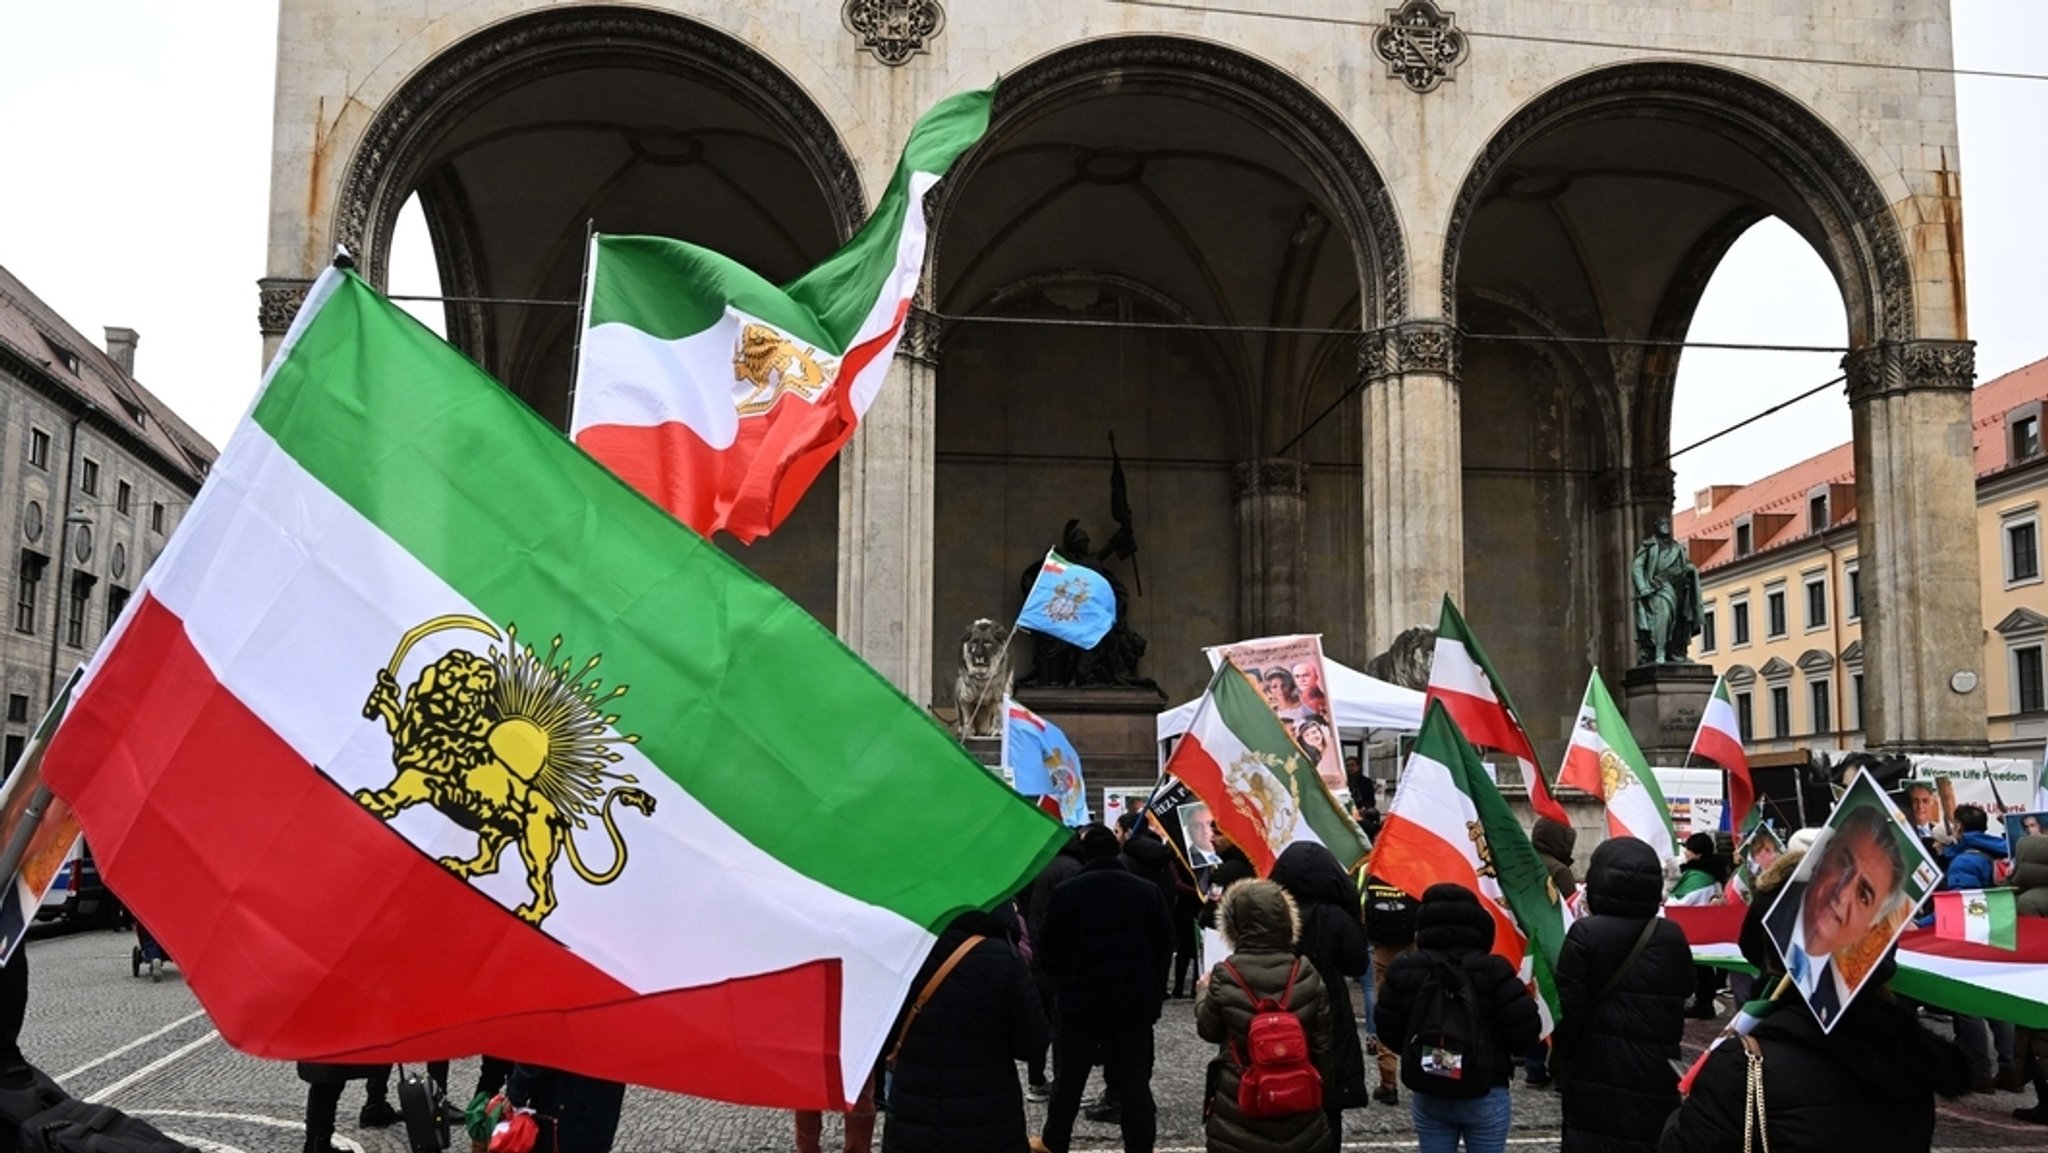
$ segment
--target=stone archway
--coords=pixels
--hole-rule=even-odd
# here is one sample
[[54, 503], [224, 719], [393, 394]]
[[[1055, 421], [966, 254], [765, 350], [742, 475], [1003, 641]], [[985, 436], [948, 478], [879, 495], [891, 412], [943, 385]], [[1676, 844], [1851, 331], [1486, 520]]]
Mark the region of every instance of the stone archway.
[[[1208, 674], [1199, 646], [1259, 632], [1321, 630], [1340, 659], [1364, 660], [1356, 396], [1309, 441], [1289, 446], [1310, 415], [1358, 380], [1360, 338], [1408, 313], [1402, 228], [1377, 169], [1343, 119], [1290, 75], [1226, 46], [1159, 35], [1091, 40], [1053, 53], [1004, 77], [989, 134], [940, 187], [928, 288], [932, 307], [950, 318], [937, 353], [935, 536], [942, 561], [934, 583], [934, 680], [950, 676], [946, 654], [965, 619], [1014, 610], [1020, 569], [1056, 540], [1066, 518], [1079, 516], [1098, 543], [1109, 535], [1107, 431], [1114, 429], [1137, 513], [1145, 596], [1134, 601], [1133, 625], [1151, 641], [1144, 667], [1172, 695], [1197, 693]], [[1138, 575], [1116, 560], [1127, 585]]]
[[[428, 60], [375, 111], [345, 172], [331, 227], [369, 279], [382, 284], [397, 214], [410, 196], [419, 195], [447, 296], [448, 337], [547, 418], [565, 424], [577, 312], [552, 302], [579, 299], [586, 230], [653, 233], [704, 243], [777, 280], [792, 278], [828, 255], [865, 219], [866, 204], [854, 164], [834, 126], [799, 84], [765, 56], [729, 34], [662, 11], [622, 6], [562, 6], [515, 17], [483, 28]], [[806, 501], [778, 533], [750, 549], [729, 549], [827, 623], [834, 619], [837, 557], [837, 505], [829, 496]], [[828, 493], [837, 485], [836, 465], [816, 486]]]
[[[1475, 618], [1499, 618], [1511, 635], [1502, 662], [1535, 666], [1547, 654], [1583, 648], [1586, 661], [1617, 668], [1628, 664], [1626, 564], [1648, 517], [1673, 507], [1669, 419], [1680, 351], [1652, 343], [1682, 340], [1707, 279], [1735, 239], [1757, 220], [1775, 215], [1810, 243], [1837, 279], [1848, 318], [1846, 374], [1857, 430], [1861, 548], [1888, 570], [1890, 595], [1878, 597], [1865, 634], [1890, 667], [1873, 693], [1873, 736], [1890, 744], [1981, 742], [1983, 710], [1946, 697], [1947, 668], [1974, 668], [1982, 659], [1962, 637], [1977, 630], [1974, 549], [1949, 550], [1925, 530], [1945, 517], [1968, 521], [1970, 469], [1945, 463], [1957, 423], [1967, 436], [1971, 372], [1968, 342], [1923, 339], [1930, 314], [1961, 324], [1961, 303], [1917, 300], [1917, 272], [1900, 215], [1922, 207], [1892, 204], [1863, 160], [1819, 116], [1785, 93], [1732, 71], [1691, 64], [1653, 61], [1604, 69], [1559, 84], [1511, 116], [1480, 153], [1453, 204], [1443, 255], [1443, 310], [1465, 328], [1464, 423], [1468, 541], [1493, 541], [1547, 577], [1505, 595], [1482, 585], [1471, 590]], [[1511, 394], [1530, 400], [1512, 365], [1539, 345], [1474, 323], [1483, 307], [1502, 305], [1551, 317], [1547, 338], [1599, 342], [1589, 381], [1543, 387], [1538, 403], [1562, 413], [1618, 412], [1620, 425], [1565, 416], [1550, 438], [1531, 439], [1487, 422]], [[1574, 514], [1551, 536], [1513, 531], [1527, 510], [1491, 515], [1514, 503], [1471, 471], [1490, 452], [1546, 463], [1531, 483]], [[1567, 684], [1523, 709], [1540, 717], [1567, 716], [1576, 689]], [[1561, 623], [1532, 621], [1512, 608], [1532, 597], [1569, 606]], [[1916, 602], [1928, 584], [1940, 591], [1925, 613]]]

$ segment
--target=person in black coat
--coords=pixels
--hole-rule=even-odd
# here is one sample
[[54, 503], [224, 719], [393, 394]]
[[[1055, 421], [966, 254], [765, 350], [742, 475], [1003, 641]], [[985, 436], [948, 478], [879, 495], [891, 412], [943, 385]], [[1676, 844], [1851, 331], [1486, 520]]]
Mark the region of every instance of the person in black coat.
[[1590, 915], [1573, 923], [1560, 951], [1556, 977], [1562, 1011], [1553, 1036], [1552, 1066], [1563, 1092], [1562, 1153], [1652, 1153], [1668, 1116], [1679, 1106], [1677, 1075], [1668, 1061], [1677, 1057], [1684, 1030], [1684, 1003], [1694, 984], [1689, 942], [1680, 928], [1658, 915], [1663, 891], [1663, 871], [1655, 849], [1633, 837], [1616, 837], [1604, 842], [1594, 853], [1587, 875], [1586, 897]]
[[[1082, 863], [1078, 838], [1069, 833], [1057, 853], [1043, 868], [1019, 900], [1025, 917], [1026, 935], [1032, 946], [1030, 966], [1043, 1008], [1049, 1019], [1055, 1011], [1057, 982], [1046, 968], [1037, 947], [1053, 893], [1059, 885], [1079, 874]], [[1047, 1076], [1049, 1045], [1027, 1060], [1027, 1098], [1036, 1101], [1049, 1101], [1052, 1081]], [[1057, 1067], [1051, 1070], [1052, 1077], [1057, 1078]]]
[[957, 916], [941, 935], [909, 988], [913, 999], [957, 948], [973, 936], [984, 936], [953, 968], [905, 1033], [900, 1018], [889, 1036], [903, 1035], [890, 1089], [890, 1115], [883, 1134], [883, 1153], [1026, 1153], [1028, 1146], [1026, 1116], [1015, 1064], [1043, 1052], [1052, 1035], [1028, 967], [1009, 942], [1013, 929], [1000, 915], [972, 912]]
[[1153, 1026], [1160, 1014], [1173, 945], [1168, 909], [1158, 887], [1126, 870], [1115, 834], [1097, 823], [1081, 835], [1082, 873], [1055, 889], [1035, 951], [1057, 983], [1054, 1049], [1056, 1078], [1041, 1139], [1052, 1153], [1067, 1153], [1088, 1070], [1100, 1054], [1106, 1082], [1115, 1086], [1121, 1098], [1120, 1122], [1126, 1153], [1150, 1153], [1156, 1134], [1156, 1111], [1150, 1084], [1153, 1068]]
[[[1873, 971], [1860, 995], [1842, 1012], [1831, 1032], [1822, 1032], [1813, 1013], [1790, 990], [1750, 1034], [1761, 1047], [1765, 1072], [1766, 1128], [1774, 1148], [1855, 1150], [1859, 1153], [1923, 1153], [1933, 1145], [1936, 1095], [1955, 1098], [1969, 1092], [1972, 1071], [1961, 1047], [1921, 1026], [1914, 1008], [1894, 998], [1887, 984], [1897, 967], [1889, 953]], [[1661, 1153], [1740, 1153], [1743, 1149], [1748, 1063], [1743, 1046], [1730, 1042], [1710, 1053], [1659, 1146]], [[1747, 913], [1742, 938], [1744, 956], [1767, 974], [1783, 968], [1760, 926], [1766, 903], [1760, 898]]]
[[535, 1150], [547, 1153], [610, 1153], [622, 1114], [624, 1084], [538, 1065], [516, 1063], [508, 1077], [505, 1096], [511, 1104], [533, 1110], [538, 1131]]
[[1296, 842], [1281, 852], [1268, 878], [1293, 897], [1302, 923], [1294, 951], [1313, 965], [1326, 991], [1332, 1032], [1332, 1067], [1325, 1073], [1324, 1106], [1330, 1122], [1332, 1150], [1341, 1148], [1342, 1110], [1367, 1106], [1371, 1099], [1366, 1087], [1364, 1054], [1350, 996], [1349, 980], [1364, 975], [1371, 964], [1371, 951], [1364, 934], [1356, 885], [1327, 847], [1311, 842]]
[[1416, 951], [1397, 958], [1390, 968], [1376, 1002], [1376, 1032], [1383, 1043], [1404, 1050], [1410, 1038], [1409, 1011], [1443, 959], [1464, 967], [1488, 1027], [1492, 1067], [1484, 1072], [1494, 1089], [1484, 1098], [1467, 1100], [1443, 1098], [1419, 1089], [1409, 1095], [1411, 1115], [1423, 1148], [1454, 1147], [1461, 1137], [1469, 1153], [1500, 1152], [1512, 1120], [1508, 1087], [1519, 1057], [1533, 1046], [1542, 1032], [1539, 1014], [1526, 986], [1505, 959], [1491, 952], [1495, 934], [1495, 921], [1471, 891], [1452, 882], [1430, 885], [1417, 909]]

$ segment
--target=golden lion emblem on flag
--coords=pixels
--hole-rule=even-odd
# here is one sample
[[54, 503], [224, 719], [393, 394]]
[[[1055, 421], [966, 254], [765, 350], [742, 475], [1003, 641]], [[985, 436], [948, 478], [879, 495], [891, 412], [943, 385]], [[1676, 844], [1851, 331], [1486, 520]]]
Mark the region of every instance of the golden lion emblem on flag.
[[752, 389], [734, 402], [742, 417], [768, 412], [785, 393], [795, 393], [807, 403], [832, 382], [839, 366], [833, 358], [813, 348], [801, 347], [778, 329], [759, 323], [744, 324], [733, 362], [736, 382]]
[[1291, 841], [1299, 812], [1299, 797], [1275, 770], [1293, 770], [1296, 760], [1252, 751], [1240, 757], [1223, 771], [1232, 806], [1257, 826], [1267, 845], [1277, 851]]
[[1599, 757], [1599, 764], [1604, 795], [1610, 800], [1622, 790], [1635, 783], [1634, 775], [1621, 758], [1611, 749], [1603, 749]]
[[[516, 841], [531, 896], [514, 914], [538, 927], [558, 904], [551, 873], [564, 848], [577, 875], [593, 886], [618, 879], [627, 864], [627, 846], [613, 819], [612, 806], [619, 801], [651, 817], [656, 799], [636, 786], [636, 777], [607, 769], [622, 759], [612, 742], [637, 743], [637, 735], [614, 736], [618, 716], [605, 712], [606, 703], [626, 694], [624, 685], [602, 692], [594, 655], [578, 669], [560, 654], [562, 638], [554, 638], [545, 657], [518, 643], [514, 625], [502, 634], [487, 621], [455, 613], [435, 618], [405, 633], [363, 707], [365, 719], [382, 719], [391, 739], [396, 777], [383, 790], [357, 790], [353, 799], [385, 822], [416, 805], [427, 804], [478, 836], [477, 853], [468, 860], [444, 856], [438, 863], [464, 880], [495, 873], [504, 850]], [[504, 642], [481, 655], [454, 648], [424, 668], [402, 698], [396, 675], [410, 649], [428, 635], [453, 629], [470, 629]], [[601, 873], [585, 865], [572, 834], [595, 815], [610, 837], [615, 860]]]

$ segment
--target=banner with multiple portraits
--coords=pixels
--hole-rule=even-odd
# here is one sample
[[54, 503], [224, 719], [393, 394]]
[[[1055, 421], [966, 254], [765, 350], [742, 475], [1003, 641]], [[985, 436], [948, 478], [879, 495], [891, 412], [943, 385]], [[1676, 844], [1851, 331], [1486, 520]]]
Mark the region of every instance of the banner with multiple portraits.
[[1333, 722], [1320, 633], [1255, 639], [1205, 648], [1213, 670], [1227, 658], [1260, 687], [1270, 707], [1332, 794], [1345, 794], [1347, 783], [1337, 731]]

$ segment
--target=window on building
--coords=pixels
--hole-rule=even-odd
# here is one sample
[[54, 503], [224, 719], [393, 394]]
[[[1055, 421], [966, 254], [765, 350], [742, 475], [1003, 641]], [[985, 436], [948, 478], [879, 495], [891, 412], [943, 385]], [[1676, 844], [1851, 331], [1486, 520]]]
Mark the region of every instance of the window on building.
[[76, 648], [83, 648], [85, 641], [85, 631], [88, 614], [91, 587], [94, 578], [88, 573], [74, 572], [68, 599], [65, 640], [67, 645]]
[[2031, 415], [2014, 420], [2010, 426], [2010, 463], [2019, 463], [2039, 455], [2041, 451], [2041, 428], [2039, 415]]
[[1786, 737], [1792, 735], [1791, 710], [1789, 700], [1789, 686], [1772, 686], [1770, 693], [1774, 737]]
[[1809, 531], [1816, 534], [1825, 531], [1829, 524], [1828, 498], [1825, 492], [1809, 497]]
[[2013, 648], [2013, 703], [2015, 713], [2040, 712], [2048, 708], [2048, 700], [2044, 700], [2043, 659], [2043, 647], [2039, 644]]
[[1740, 557], [1746, 556], [1753, 552], [1753, 525], [1745, 520], [1735, 525], [1735, 556]]
[[1852, 566], [1846, 569], [1845, 575], [1847, 583], [1847, 614], [1850, 621], [1861, 620], [1861, 593], [1860, 570]]
[[1717, 647], [1717, 633], [1716, 624], [1717, 610], [1709, 606], [1703, 611], [1701, 623], [1702, 627], [1701, 636], [1701, 652], [1706, 653], [1712, 653]]
[[1825, 627], [1828, 623], [1828, 602], [1825, 575], [1816, 575], [1805, 580], [1804, 587], [1806, 606], [1806, 627], [1810, 629]]
[[132, 511], [132, 487], [128, 481], [117, 481], [115, 505], [117, 512], [123, 515], [130, 515]]
[[1785, 591], [1781, 588], [1771, 590], [1766, 593], [1767, 619], [1767, 637], [1775, 638], [1787, 635], [1788, 628]]
[[50, 442], [49, 434], [40, 429], [32, 428], [30, 432], [29, 463], [35, 467], [43, 469], [48, 469]]
[[131, 594], [129, 589], [115, 585], [109, 587], [106, 608], [106, 626], [111, 629], [128, 602]]
[[90, 458], [82, 458], [79, 482], [81, 491], [88, 495], [97, 495], [99, 491], [100, 473], [99, 464]]
[[48, 559], [40, 554], [23, 550], [18, 573], [15, 631], [26, 634], [34, 634], [37, 630], [39, 587]]
[[1824, 679], [1814, 679], [1809, 681], [1809, 697], [1810, 715], [1813, 733], [1818, 736], [1833, 732], [1831, 681]]
[[1851, 674], [1852, 683], [1851, 702], [1853, 713], [1853, 729], [1860, 731], [1865, 727], [1864, 677], [1861, 672]]
[[2004, 525], [2006, 584], [2011, 585], [2038, 580], [2041, 576], [2037, 518], [2031, 516], [2024, 519], [2007, 521]]
[[4, 772], [10, 774], [19, 763], [25, 751], [26, 737], [18, 734], [8, 734], [5, 738], [5, 754], [6, 765]]
[[1754, 741], [1753, 696], [1751, 692], [1743, 691], [1734, 694], [1740, 737], [1745, 744]]
[[164, 505], [159, 502], [153, 502], [151, 506], [151, 530], [161, 534], [164, 530]]
[[29, 697], [25, 694], [9, 694], [7, 708], [7, 722], [21, 723], [28, 721]]
[[1749, 604], [1745, 601], [1731, 602], [1732, 625], [1732, 644], [1736, 646], [1745, 646], [1751, 642], [1751, 630]]

